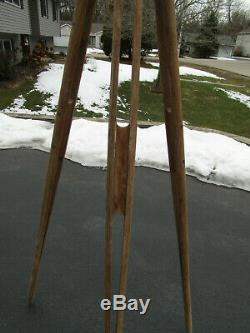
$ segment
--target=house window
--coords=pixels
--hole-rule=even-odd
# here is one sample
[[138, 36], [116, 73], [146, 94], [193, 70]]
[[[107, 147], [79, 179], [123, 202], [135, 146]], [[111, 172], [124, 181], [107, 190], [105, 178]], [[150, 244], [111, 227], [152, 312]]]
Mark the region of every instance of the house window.
[[10, 3], [19, 7], [23, 8], [23, 0], [5, 0], [5, 2]]
[[95, 47], [96, 43], [96, 36], [89, 36], [89, 38], [88, 42], [89, 46], [94, 47]]
[[55, 0], [53, 1], [52, 2], [52, 7], [53, 17], [53, 21], [57, 21], [57, 5]]
[[0, 40], [0, 53], [2, 53], [7, 56], [10, 56], [11, 55], [13, 50], [12, 42], [13, 41], [5, 39], [7, 40]]
[[48, 19], [48, 1], [46, 0], [40, 0], [41, 14], [42, 17], [47, 17]]

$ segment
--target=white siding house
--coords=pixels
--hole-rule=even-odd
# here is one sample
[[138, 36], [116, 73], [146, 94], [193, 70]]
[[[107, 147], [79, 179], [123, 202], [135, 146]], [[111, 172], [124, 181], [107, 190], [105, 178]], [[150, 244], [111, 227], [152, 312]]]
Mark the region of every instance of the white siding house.
[[11, 55], [15, 63], [21, 60], [24, 53], [31, 52], [38, 41], [43, 43], [47, 48], [53, 48], [53, 36], [60, 35], [60, 21], [58, 4], [58, 0], [0, 0], [0, 55]]
[[236, 50], [237, 48], [239, 53], [240, 52], [242, 57], [250, 57], [250, 29], [243, 31], [238, 34], [236, 42]]
[[[54, 40], [55, 52], [59, 53], [62, 52], [66, 54], [67, 54], [67, 50], [69, 42], [69, 39], [72, 27], [71, 22], [63, 22], [61, 26], [61, 33], [60, 37], [54, 37]], [[101, 48], [101, 39], [103, 32], [103, 28], [102, 24], [97, 23], [93, 23], [91, 27], [91, 31], [90, 33], [88, 46], [91, 47], [99, 49]]]

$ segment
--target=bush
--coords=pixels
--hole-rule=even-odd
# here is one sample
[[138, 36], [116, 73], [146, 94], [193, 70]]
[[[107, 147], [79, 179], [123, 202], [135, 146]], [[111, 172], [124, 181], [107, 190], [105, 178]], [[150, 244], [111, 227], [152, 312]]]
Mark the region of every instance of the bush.
[[235, 56], [242, 57], [243, 56], [243, 52], [242, 47], [238, 46], [234, 49], [234, 51], [233, 55]]
[[[101, 39], [102, 44], [102, 48], [105, 54], [105, 55], [110, 56], [112, 52], [112, 32], [105, 28]], [[128, 56], [131, 61], [132, 55], [132, 38], [128, 37], [122, 37], [121, 42], [121, 57], [124, 56]], [[149, 35], [143, 34], [142, 37], [142, 42], [141, 46], [142, 50], [142, 53], [146, 55], [153, 47], [153, 45], [150, 38], [149, 39]]]
[[5, 55], [1, 55], [0, 53], [1, 62], [0, 60], [0, 80], [9, 80], [14, 79], [15, 75], [15, 72], [13, 64], [12, 58]]
[[101, 38], [102, 48], [106, 56], [110, 56], [110, 55], [112, 51], [112, 35], [111, 31], [110, 31], [106, 29], [104, 29], [103, 34]]
[[211, 56], [215, 56], [218, 48], [218, 43], [217, 43], [214, 41], [199, 41], [201, 42], [196, 42], [194, 56], [200, 58], [208, 58]]
[[218, 28], [218, 20], [217, 13], [213, 10], [211, 10], [204, 19], [203, 24], [202, 22], [200, 33], [195, 42], [195, 56], [197, 57], [204, 58], [208, 58], [211, 56], [215, 55], [219, 45], [217, 40]]

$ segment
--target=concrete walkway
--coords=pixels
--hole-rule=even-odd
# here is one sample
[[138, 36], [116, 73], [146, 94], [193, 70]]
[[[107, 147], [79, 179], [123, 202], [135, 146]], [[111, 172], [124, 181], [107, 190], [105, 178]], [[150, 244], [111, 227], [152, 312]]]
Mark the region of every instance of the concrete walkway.
[[[65, 161], [54, 211], [51, 221], [39, 278], [39, 282], [34, 305], [29, 308], [26, 303], [28, 283], [31, 267], [40, 208], [43, 185], [49, 154], [32, 150], [1, 150], [0, 153], [0, 329], [0, 333], [103, 333], [103, 314], [99, 307], [99, 303], [104, 293], [104, 234], [105, 212], [105, 171], [92, 168], [86, 168], [69, 161]], [[193, 311], [194, 333], [248, 333], [250, 325], [250, 290], [249, 286], [250, 270], [250, 212], [249, 205], [250, 193], [202, 183], [192, 178], [188, 178]], [[128, 298], [151, 298], [151, 304], [146, 315], [142, 316], [135, 312], [126, 312], [124, 333], [185, 333], [183, 314], [182, 297], [176, 234], [173, 216], [169, 174], [151, 169], [136, 168], [135, 200], [129, 273]], [[113, 225], [114, 243], [114, 273], [118, 277], [118, 263], [121, 244], [121, 221], [118, 217]], [[115, 292], [117, 292], [117, 277], [114, 281]]]

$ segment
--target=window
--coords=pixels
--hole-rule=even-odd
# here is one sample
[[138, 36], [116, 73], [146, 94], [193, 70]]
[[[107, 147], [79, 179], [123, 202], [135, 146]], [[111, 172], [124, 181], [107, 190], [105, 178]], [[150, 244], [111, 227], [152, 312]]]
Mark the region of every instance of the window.
[[4, 53], [5, 55], [9, 55], [11, 54], [13, 50], [12, 41], [10, 40], [4, 39], [6, 40], [0, 40], [0, 53]]
[[53, 17], [53, 21], [57, 21], [57, 5], [55, 0], [53, 0], [52, 3], [52, 7]]
[[46, 0], [40, 0], [41, 12], [41, 16], [43, 17], [47, 17], [48, 19], [48, 1]]
[[95, 47], [96, 43], [96, 36], [89, 36], [89, 38], [88, 42], [89, 46], [94, 47]]
[[23, 0], [5, 0], [5, 2], [10, 3], [19, 7], [23, 8]]

